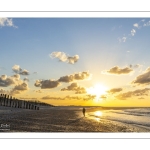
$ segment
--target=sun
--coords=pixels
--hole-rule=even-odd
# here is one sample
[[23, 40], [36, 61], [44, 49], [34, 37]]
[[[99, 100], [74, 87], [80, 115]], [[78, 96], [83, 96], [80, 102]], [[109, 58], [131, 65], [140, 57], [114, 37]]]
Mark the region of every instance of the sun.
[[106, 94], [107, 88], [107, 87], [101, 84], [95, 84], [94, 86], [86, 89], [87, 93], [92, 95], [96, 95], [96, 99], [94, 100], [98, 101], [101, 95], [102, 95]]

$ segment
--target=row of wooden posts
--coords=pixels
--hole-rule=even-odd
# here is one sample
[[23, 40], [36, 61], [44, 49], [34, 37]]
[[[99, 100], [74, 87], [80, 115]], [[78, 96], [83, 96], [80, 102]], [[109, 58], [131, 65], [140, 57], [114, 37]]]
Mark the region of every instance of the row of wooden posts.
[[28, 101], [23, 100], [19, 100], [15, 98], [14, 98], [11, 96], [4, 94], [0, 94], [0, 106], [13, 107], [17, 108], [30, 109], [35, 110], [39, 110], [39, 107], [33, 104]]

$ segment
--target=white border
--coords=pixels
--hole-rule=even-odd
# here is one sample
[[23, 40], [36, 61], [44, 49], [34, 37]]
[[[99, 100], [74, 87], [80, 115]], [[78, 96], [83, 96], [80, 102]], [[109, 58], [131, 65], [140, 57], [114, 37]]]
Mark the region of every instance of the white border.
[[124, 11], [118, 12], [87, 12], [72, 12], [74, 11], [68, 12], [43, 12], [38, 11], [40, 12], [0, 12], [0, 17], [18, 18], [75, 18], [73, 17], [78, 18], [114, 18], [112, 17], [117, 18], [146, 18], [150, 17], [150, 11], [148, 12], [143, 12], [145, 11], [139, 12], [122, 12]]
[[1, 0], [0, 10], [3, 11], [117, 11], [148, 11], [149, 9], [149, 1], [147, 0], [140, 0], [136, 1], [128, 0], [38, 0], [34, 1], [30, 0]]
[[36, 139], [150, 139], [150, 134], [148, 133], [132, 133], [134, 132], [128, 133], [102, 133], [98, 132], [94, 133], [84, 133], [80, 132], [72, 133], [74, 132], [65, 133], [61, 132], [61, 133], [54, 132], [44, 133], [40, 133], [30, 132], [28, 133], [21, 132], [17, 133], [0, 133], [0, 139], [17, 139]]
[[[90, 139], [135, 139], [150, 139], [150, 134], [148, 133], [98, 133], [100, 132], [92, 133], [81, 133], [83, 132], [75, 133], [70, 132], [68, 133], [50, 133], [52, 132], [46, 133], [33, 133], [35, 132], [27, 133], [22, 132], [16, 133], [17, 132], [13, 133], [0, 133], [0, 138], [3, 139], [13, 139], [17, 138], [22, 139], [47, 139]], [[38, 11], [40, 12], [0, 12], [0, 17], [19, 18], [114, 18], [149, 18], [150, 16], [150, 12], [72, 12], [74, 11], [68, 12], [42, 12]]]

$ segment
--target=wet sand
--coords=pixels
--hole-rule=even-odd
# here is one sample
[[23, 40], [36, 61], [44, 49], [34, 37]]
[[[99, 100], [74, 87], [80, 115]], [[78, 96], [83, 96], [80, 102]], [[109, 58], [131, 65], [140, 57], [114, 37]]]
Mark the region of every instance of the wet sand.
[[4, 107], [0, 106], [0, 132], [103, 132], [107, 133], [116, 132], [149, 132], [149, 130], [143, 129], [143, 128], [132, 125], [117, 122], [103, 119], [102, 118], [99, 122], [95, 119], [88, 117], [88, 113], [91, 111], [95, 111], [95, 109], [93, 110], [87, 110], [85, 118], [84, 116], [83, 118], [82, 111], [78, 109], [67, 109], [64, 107], [41, 107], [40, 110], [29, 110], [17, 108]]

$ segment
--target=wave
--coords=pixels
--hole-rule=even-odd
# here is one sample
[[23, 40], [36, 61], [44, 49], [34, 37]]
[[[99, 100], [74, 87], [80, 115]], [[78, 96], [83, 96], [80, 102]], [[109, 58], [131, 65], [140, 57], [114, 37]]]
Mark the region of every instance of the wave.
[[116, 121], [121, 123], [130, 124], [143, 127], [145, 128], [149, 128], [150, 126], [150, 109], [144, 108], [140, 109], [132, 109], [116, 110], [111, 110], [103, 111], [102, 110], [103, 114], [102, 116], [98, 116], [93, 112], [89, 113], [89, 116], [102, 119], [106, 119], [112, 121]]

